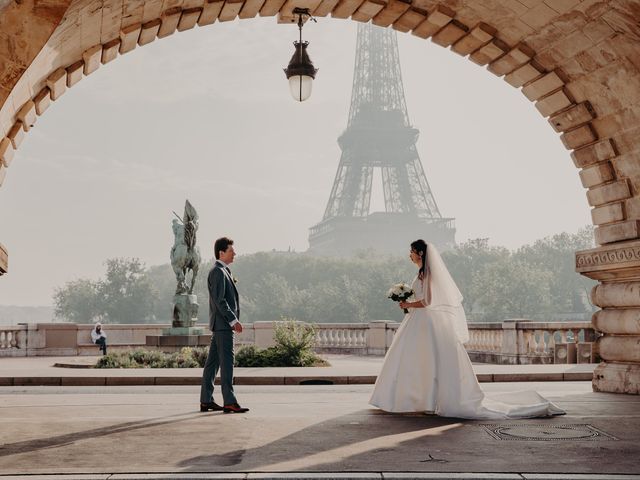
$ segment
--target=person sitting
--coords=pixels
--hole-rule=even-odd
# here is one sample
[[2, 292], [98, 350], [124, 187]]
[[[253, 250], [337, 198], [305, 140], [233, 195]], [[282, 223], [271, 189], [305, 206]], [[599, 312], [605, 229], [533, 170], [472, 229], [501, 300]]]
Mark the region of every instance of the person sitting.
[[100, 349], [103, 352], [103, 356], [107, 354], [107, 350], [106, 339], [107, 338], [106, 334], [103, 330], [100, 322], [99, 321], [91, 332], [91, 338], [93, 343], [98, 345]]

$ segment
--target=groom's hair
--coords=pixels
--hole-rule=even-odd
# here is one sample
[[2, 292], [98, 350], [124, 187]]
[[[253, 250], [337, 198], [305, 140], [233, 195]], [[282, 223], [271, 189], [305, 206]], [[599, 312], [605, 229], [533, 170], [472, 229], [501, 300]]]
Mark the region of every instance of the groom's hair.
[[218, 239], [217, 239], [214, 244], [214, 254], [216, 259], [219, 259], [221, 250], [222, 252], [226, 251], [229, 246], [234, 244], [233, 240], [227, 237], [222, 237]]

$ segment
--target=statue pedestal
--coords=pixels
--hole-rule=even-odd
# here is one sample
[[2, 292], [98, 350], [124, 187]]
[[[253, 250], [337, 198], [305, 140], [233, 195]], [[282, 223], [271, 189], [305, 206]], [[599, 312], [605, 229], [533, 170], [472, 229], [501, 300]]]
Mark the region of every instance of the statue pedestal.
[[210, 345], [211, 334], [205, 334], [179, 335], [164, 334], [162, 335], [146, 335], [146, 345], [152, 347], [158, 348], [165, 352], [171, 352], [178, 351], [184, 347], [197, 347], [199, 346], [206, 347]]
[[198, 336], [204, 334], [204, 329], [200, 327], [170, 327], [172, 328], [162, 329], [162, 336], [194, 336], [192, 335]]
[[208, 346], [210, 342], [210, 334], [205, 335], [204, 329], [200, 327], [196, 327], [198, 309], [197, 296], [192, 294], [183, 293], [174, 295], [172, 313], [173, 319], [171, 328], [163, 329], [162, 335], [150, 335], [146, 336], [146, 345], [160, 348], [161, 350], [169, 352], [179, 350], [183, 347]]
[[[173, 302], [173, 316], [172, 329], [179, 329], [190, 328], [194, 326], [197, 320], [198, 309], [197, 296], [192, 294], [183, 293], [174, 295]], [[188, 333], [173, 333], [176, 334], [190, 334]]]

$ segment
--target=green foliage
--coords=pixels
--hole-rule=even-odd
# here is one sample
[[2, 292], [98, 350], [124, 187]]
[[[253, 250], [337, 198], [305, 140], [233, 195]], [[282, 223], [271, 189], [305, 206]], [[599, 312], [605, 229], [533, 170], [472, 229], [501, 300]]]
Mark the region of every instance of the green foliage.
[[298, 367], [327, 365], [326, 361], [317, 356], [313, 350], [315, 335], [315, 328], [311, 325], [298, 322], [292, 319], [284, 319], [284, 321], [276, 323], [274, 338], [276, 345], [262, 350], [252, 345], [241, 348], [235, 356], [235, 364], [240, 367]]
[[110, 323], [142, 323], [155, 321], [153, 314], [153, 306], [157, 301], [157, 294], [148, 278], [144, 264], [138, 259], [114, 258], [106, 261], [106, 271], [105, 278], [94, 282], [90, 280], [82, 279], [66, 283], [62, 288], [57, 289], [54, 295], [55, 316], [77, 323], [90, 323], [98, 319]]
[[170, 353], [141, 349], [123, 352], [114, 352], [100, 358], [94, 368], [194, 368], [203, 367], [207, 354], [207, 348], [195, 348], [185, 347], [178, 352]]
[[[365, 322], [373, 320], [401, 320], [402, 314], [396, 303], [385, 298], [390, 285], [400, 282], [410, 283], [416, 273], [416, 267], [404, 256], [385, 256], [364, 251], [352, 258], [314, 257], [306, 254], [266, 252], [237, 257], [232, 269], [239, 282], [243, 321], [277, 321], [283, 317], [296, 318], [305, 322]], [[542, 239], [514, 251], [498, 246], [490, 246], [488, 239], [473, 239], [460, 244], [452, 250], [443, 253], [444, 260], [464, 296], [464, 305], [468, 318], [474, 321], [499, 321], [506, 318], [521, 317], [548, 319], [587, 316], [593, 309], [588, 300], [588, 293], [595, 282], [575, 273], [574, 258], [575, 251], [593, 246], [593, 230], [589, 227], [574, 234], [563, 233]], [[91, 322], [98, 318], [111, 322], [130, 323], [151, 322], [165, 323], [171, 320], [171, 305], [176, 283], [174, 274], [169, 264], [146, 268], [136, 259], [111, 259], [106, 262], [107, 270], [105, 278], [98, 281], [80, 280], [68, 283], [55, 293], [56, 316], [80, 323]], [[202, 262], [194, 289], [200, 304], [198, 319], [203, 323], [208, 322], [208, 302], [207, 279], [213, 260]]]
[[97, 283], [87, 279], [80, 279], [66, 283], [64, 287], [56, 289], [53, 298], [55, 307], [54, 311], [54, 315], [59, 318], [65, 318], [70, 321], [76, 323], [91, 323], [100, 317], [102, 312], [98, 304], [98, 287]]

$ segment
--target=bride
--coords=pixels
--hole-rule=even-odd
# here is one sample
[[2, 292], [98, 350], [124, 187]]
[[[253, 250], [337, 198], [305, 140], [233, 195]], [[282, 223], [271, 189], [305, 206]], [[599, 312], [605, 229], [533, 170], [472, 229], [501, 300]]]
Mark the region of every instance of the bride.
[[369, 403], [387, 412], [428, 412], [442, 416], [475, 419], [508, 419], [557, 415], [566, 413], [534, 391], [515, 392], [491, 397], [485, 396], [478, 383], [469, 358], [463, 344], [469, 337], [462, 301], [462, 296], [435, 247], [421, 239], [411, 243], [410, 259], [420, 268], [412, 286], [414, 292], [413, 301], [400, 303], [400, 307], [409, 309], [393, 340], [378, 377]]

